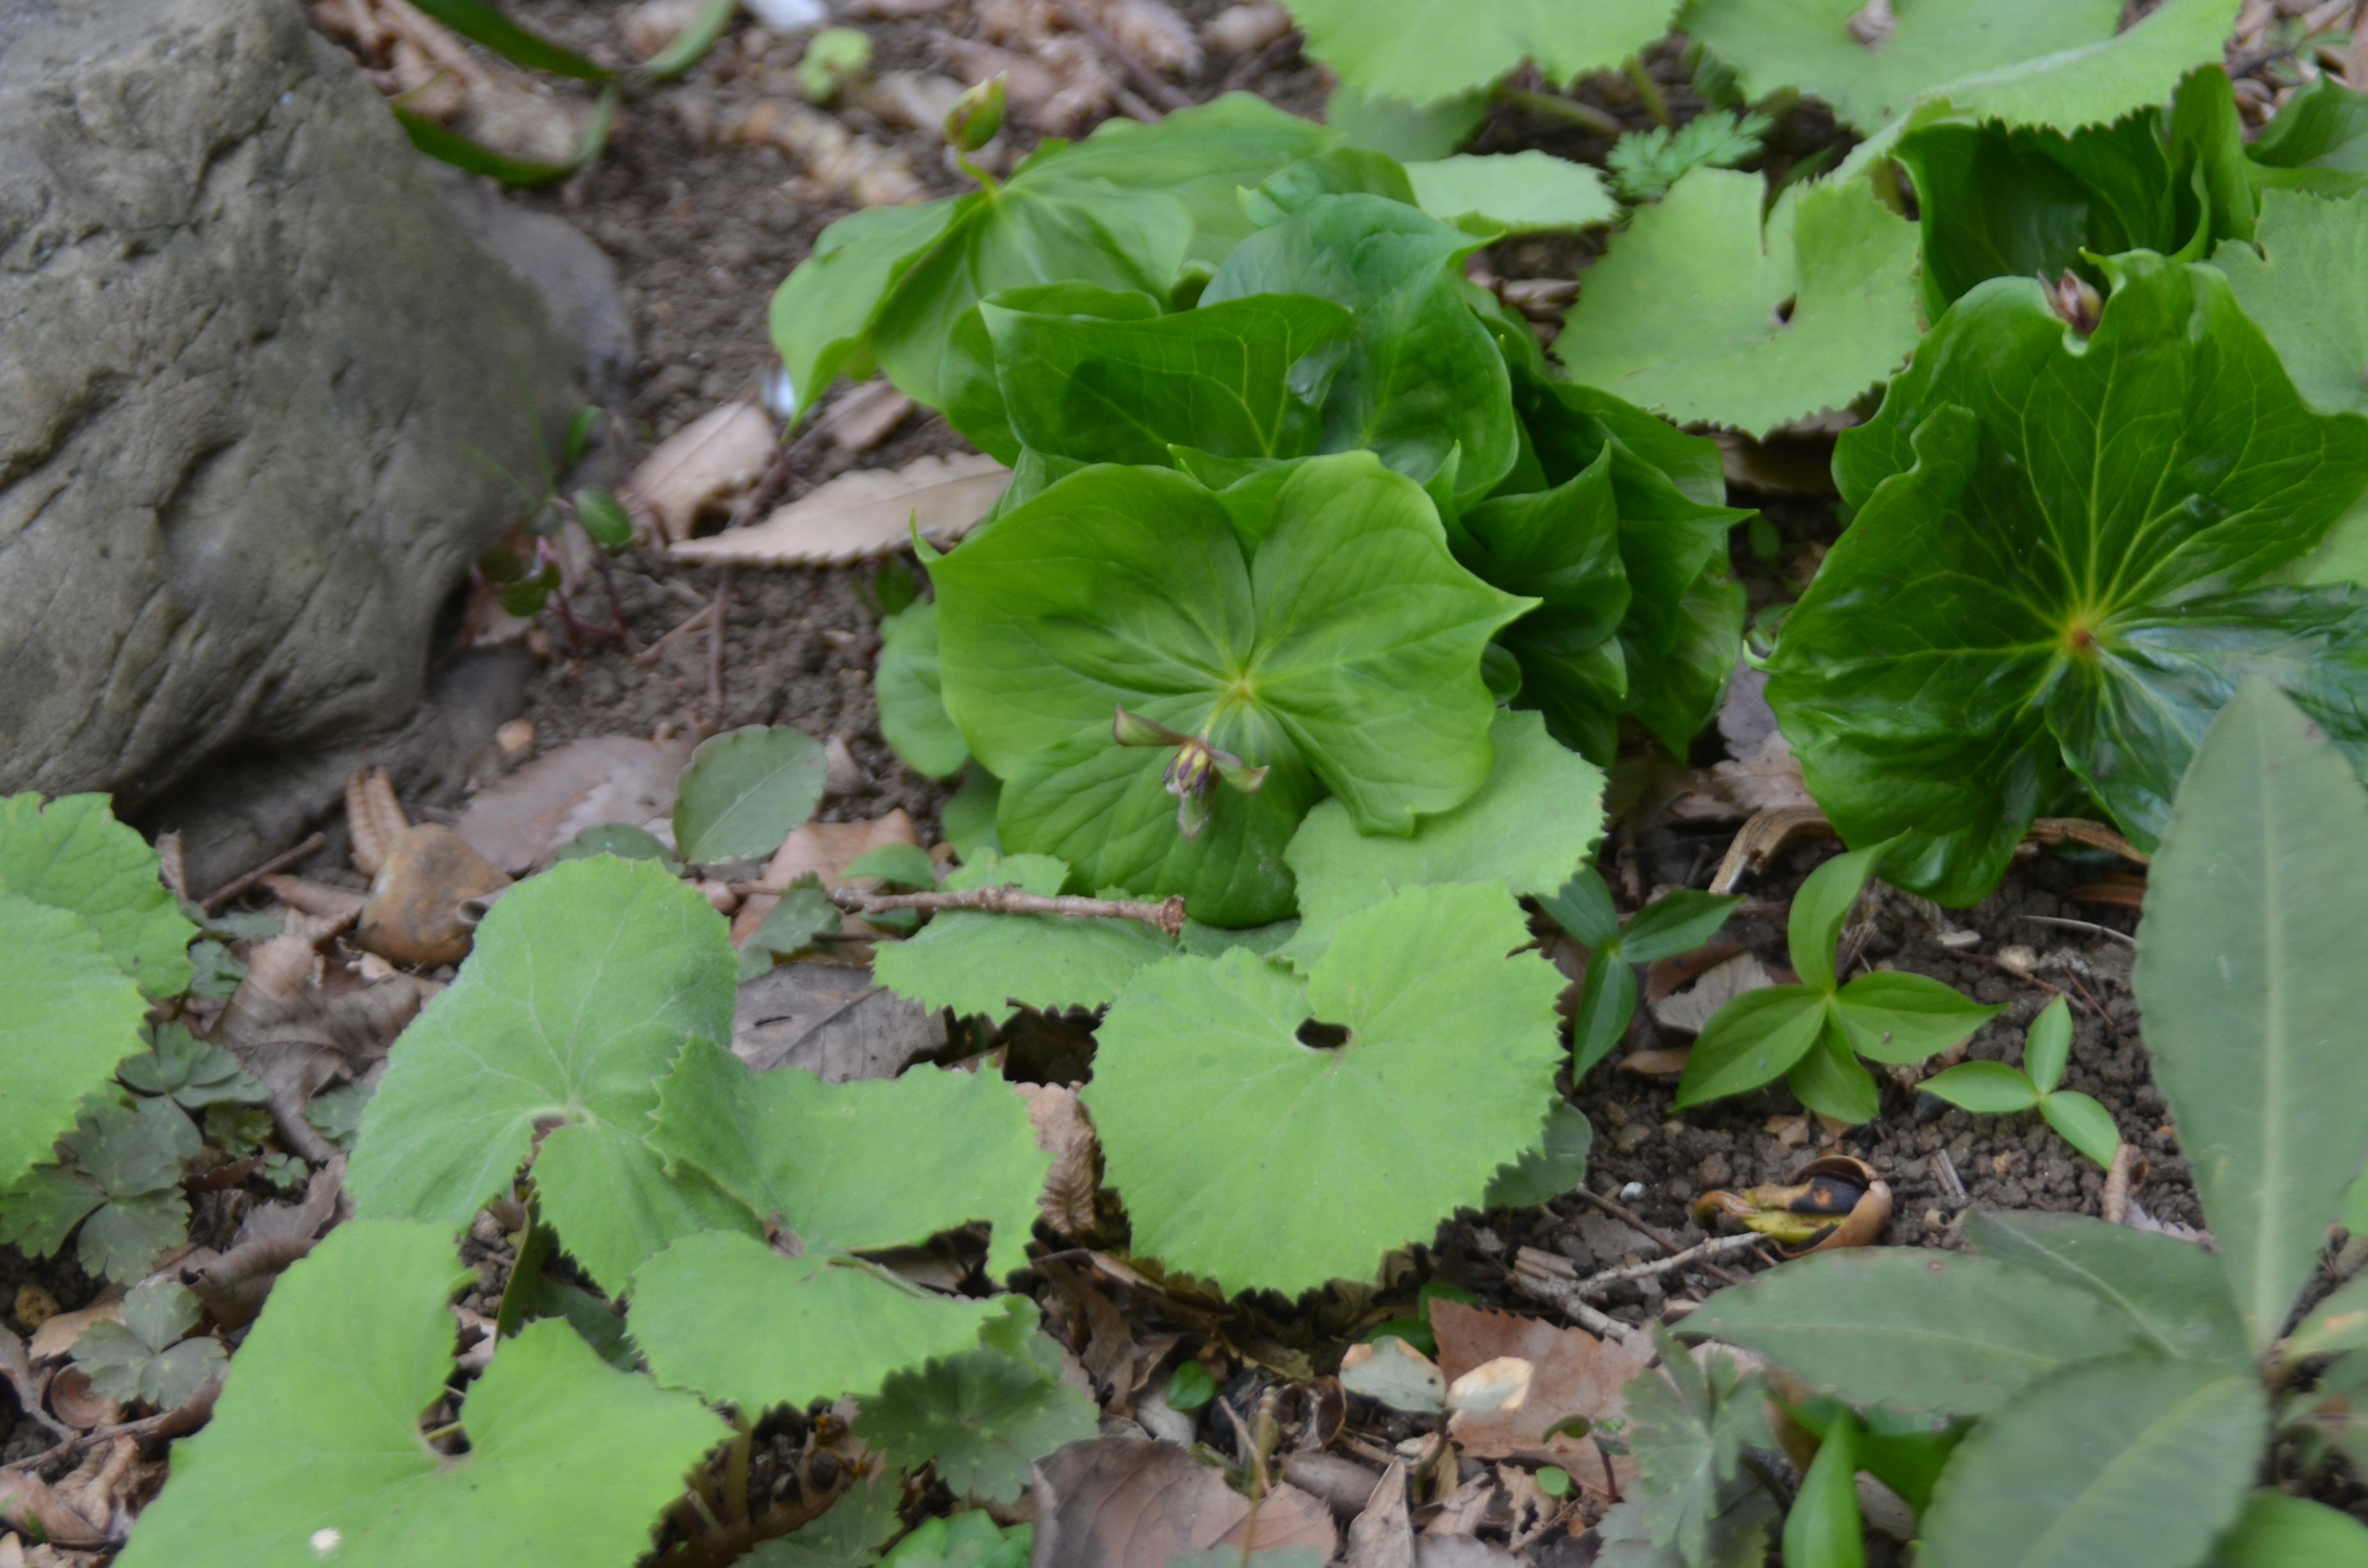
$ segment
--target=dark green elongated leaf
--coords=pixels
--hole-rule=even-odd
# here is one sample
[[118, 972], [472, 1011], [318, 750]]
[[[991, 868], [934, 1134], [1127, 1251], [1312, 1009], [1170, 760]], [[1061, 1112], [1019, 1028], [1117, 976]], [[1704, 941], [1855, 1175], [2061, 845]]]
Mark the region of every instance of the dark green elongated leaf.
[[1197, 310], [1137, 322], [1016, 311], [989, 301], [979, 309], [993, 347], [999, 389], [1017, 438], [1026, 446], [1077, 460], [1166, 465], [1173, 444], [1227, 458], [1294, 457], [1315, 451], [1323, 400], [1354, 317], [1342, 306], [1305, 295], [1273, 293], [1204, 304]]
[[[2247, 155], [2245, 129], [2228, 76], [2214, 63], [2194, 71], [2180, 84], [2172, 106], [2167, 135], [2179, 190], [2179, 232], [2189, 237], [2182, 244], [2191, 246], [2198, 237], [2214, 241], [2254, 237], [2259, 202]], [[2203, 259], [2202, 255], [2190, 249], [2187, 259]]]
[[475, 142], [436, 122], [395, 105], [393, 113], [417, 150], [464, 171], [487, 176], [508, 187], [537, 189], [564, 180], [591, 164], [605, 146], [612, 127], [619, 100], [614, 87], [603, 90], [579, 135], [574, 154], [564, 163], [548, 163], [517, 158]]
[[2060, 994], [2044, 1007], [2027, 1031], [2024, 1048], [2024, 1070], [2035, 1088], [2044, 1093], [2055, 1090], [2067, 1066], [2072, 1036], [2072, 1023], [2068, 1004]]
[[1929, 1504], [1931, 1492], [1951, 1453], [1974, 1424], [1969, 1420], [1905, 1415], [1877, 1406], [1858, 1410], [1839, 1400], [1826, 1398], [1787, 1407], [1795, 1421], [1821, 1438], [1836, 1418], [1845, 1415], [1854, 1415], [1861, 1425], [1857, 1443], [1860, 1467], [1890, 1488], [1919, 1514]]
[[1784, 1568], [1863, 1568], [1865, 1558], [1862, 1528], [1856, 1490], [1861, 1429], [1856, 1415], [1845, 1410], [1829, 1425], [1806, 1471], [1785, 1521], [1782, 1540]]
[[1632, 647], [1627, 659], [1634, 673], [1630, 685], [1628, 710], [1677, 756], [1686, 756], [1692, 740], [1716, 713], [1735, 668], [1746, 619], [1747, 600], [1743, 585], [1731, 580], [1722, 551], [1684, 591], [1675, 603], [1667, 646], [1657, 658], [1646, 658]]
[[518, 65], [578, 79], [598, 82], [609, 80], [615, 73], [511, 20], [487, 0], [416, 0], [419, 9], [465, 37], [482, 44]]
[[875, 673], [874, 687], [882, 735], [910, 767], [930, 778], [947, 778], [960, 773], [969, 758], [968, 746], [946, 712], [942, 698], [935, 602], [922, 600], [882, 621], [882, 649]]
[[1834, 999], [1834, 1017], [1844, 1039], [1856, 1054], [1888, 1063], [1915, 1063], [1962, 1042], [2003, 1008], [1975, 1003], [1940, 981], [1920, 974], [1884, 971], [1860, 975], [1842, 987]]
[[1573, 1022], [1573, 1074], [1579, 1077], [1610, 1054], [1627, 1032], [1638, 997], [1638, 983], [1634, 967], [1617, 952], [1599, 952], [1590, 958]]
[[2090, 1568], [2100, 1562], [2198, 1562], [2240, 1511], [2269, 1429], [2267, 1403], [2255, 1379], [2221, 1368], [2137, 1354], [2067, 1369], [2021, 1393], [1989, 1415], [1956, 1449], [1920, 1525], [1918, 1562], [1927, 1568]]
[[[1009, 466], [1019, 463], [1026, 449], [1011, 427], [1011, 415], [997, 374], [997, 351], [983, 312], [990, 302], [1013, 311], [1059, 318], [1075, 330], [1086, 320], [1144, 322], [1161, 315], [1160, 301], [1142, 291], [1111, 290], [1083, 283], [1058, 282], [1005, 290], [973, 307], [956, 323], [939, 369], [942, 405], [949, 421], [977, 447]], [[1053, 454], [1039, 447], [1039, 460]], [[1156, 461], [1164, 464], [1168, 460], [1164, 451]]]
[[[1273, 528], [1249, 558], [1224, 508], [1190, 479], [1170, 472], [1108, 467], [1081, 472], [973, 537], [935, 565], [947, 708], [982, 763], [1008, 782], [998, 817], [1004, 847], [1060, 856], [1090, 885], [1185, 895], [1195, 916], [1216, 924], [1258, 925], [1290, 913], [1290, 880], [1281, 854], [1320, 788], [1330, 789], [1362, 831], [1409, 835], [1418, 813], [1442, 812], [1472, 795], [1488, 777], [1494, 703], [1479, 676], [1481, 646], [1530, 604], [1485, 585], [1452, 561], [1436, 513], [1418, 487], [1360, 453], [1308, 460], [1278, 490]], [[1163, 777], [1171, 750], [1113, 745], [1110, 728], [1118, 706], [1270, 770], [1256, 794], [1216, 783], [1207, 797], [1212, 818], [1197, 837], [1182, 836]]]
[[2210, 1568], [2368, 1568], [2368, 1525], [2329, 1506], [2264, 1489], [2252, 1494], [2236, 1525], [2217, 1545]]
[[1887, 846], [1880, 845], [1839, 855], [1815, 869], [1794, 893], [1788, 914], [1788, 948], [1793, 969], [1808, 990], [1827, 995], [1837, 989], [1835, 956], [1844, 924], [1867, 882], [1883, 863]]
[[1759, 1352], [1811, 1384], [1854, 1403], [1966, 1415], [1987, 1413], [2060, 1367], [2136, 1349], [2142, 1342], [2136, 1332], [2114, 1315], [2098, 1312], [2087, 1292], [2027, 1269], [1986, 1257], [1907, 1250], [1853, 1249], [1823, 1254], [1789, 1263], [1713, 1296], [1680, 1324], [1685, 1336], [1720, 1338]]
[[1871, 1074], [1852, 1055], [1846, 1039], [1831, 1020], [1829, 1002], [1829, 1017], [1815, 1045], [1787, 1074], [1787, 1083], [1802, 1104], [1818, 1114], [1853, 1125], [1869, 1121], [1880, 1111], [1879, 1091]]
[[2347, 593], [2247, 586], [2315, 547], [2368, 480], [2368, 423], [2318, 416], [2304, 405], [2217, 272], [2136, 253], [2114, 262], [2117, 282], [2096, 334], [2072, 340], [2035, 282], [1996, 279], [1964, 298], [1924, 342], [1873, 420], [1840, 441], [1836, 481], [1859, 514], [1785, 623], [1768, 691], [1813, 792], [1852, 844], [1907, 834], [1886, 873], [1902, 885], [1949, 903], [1971, 902], [1993, 885], [2028, 823], [2071, 774], [2096, 793], [2124, 831], [2147, 845], [2163, 828], [2169, 793], [2210, 718], [2246, 673], [2260, 670], [2287, 685], [2338, 737], [2362, 744], [2368, 618]]
[[[1517, 473], [1507, 480], [1508, 488], [1543, 488], [1566, 481], [1591, 464], [1605, 445], [1615, 442], [1630, 461], [1615, 460], [1614, 482], [1621, 491], [1623, 516], [1640, 517], [1665, 528], [1679, 520], [1678, 501], [1719, 512], [1726, 528], [1752, 514], [1747, 509], [1725, 509], [1726, 491], [1720, 450], [1715, 441], [1679, 430], [1666, 421], [1613, 395], [1562, 378], [1549, 369], [1533, 334], [1518, 315], [1508, 320], [1493, 295], [1466, 296], [1500, 344], [1513, 374], [1517, 409], [1538, 467], [1532, 483]], [[1682, 585], [1700, 572], [1701, 560], [1657, 576]], [[1725, 540], [1725, 526], [1706, 536], [1714, 543]]]
[[780, 286], [769, 303], [768, 333], [790, 380], [795, 414], [802, 419], [841, 374], [859, 380], [871, 373], [876, 363], [870, 339], [871, 323], [914, 267], [984, 198], [974, 195], [916, 205], [865, 208], [832, 224], [818, 238], [811, 254]]
[[2333, 197], [2350, 196], [2368, 185], [2368, 96], [2348, 87], [2331, 74], [2323, 74], [2298, 89], [2247, 151], [2255, 184], [2264, 187], [2298, 189]]
[[1649, 963], [1698, 949], [1720, 932], [1730, 914], [1745, 901], [1741, 895], [1721, 896], [1691, 890], [1679, 890], [1645, 904], [1620, 933], [1621, 952], [1633, 963]]
[[2263, 1348], [2278, 1336], [2368, 1146], [2368, 1060], [2357, 1050], [2348, 925], [2368, 870], [2368, 798], [2346, 761], [2291, 702], [2258, 682], [2237, 695], [2199, 747], [2152, 869], [2135, 983], [2157, 1082], [2170, 1109], [2253, 1347]]
[[1977, 1114], [2008, 1114], [2032, 1108], [2040, 1102], [2040, 1093], [2023, 1073], [1998, 1062], [1967, 1062], [1920, 1082], [1918, 1089]]
[[1827, 1024], [1827, 1000], [1800, 986], [1772, 986], [1746, 993], [1725, 1006], [1702, 1029], [1689, 1055], [1674, 1104], [1680, 1108], [1740, 1093], [1764, 1085], [1787, 1073], [1815, 1047]]
[[750, 726], [703, 741], [680, 777], [673, 819], [677, 846], [685, 860], [694, 863], [768, 857], [778, 849], [790, 832], [810, 819], [823, 793], [827, 767], [822, 743], [786, 726]]
[[2275, 188], [2263, 192], [2258, 226], [2249, 240], [2227, 240], [2212, 255], [2213, 265], [2225, 273], [2240, 306], [2269, 337], [2301, 395], [2322, 412], [2368, 413], [2368, 301], [2354, 285], [2368, 250], [2368, 194], [2335, 199]]
[[1225, 261], [1201, 297], [1204, 306], [1257, 294], [1305, 293], [1353, 309], [1357, 330], [1324, 407], [1322, 450], [1374, 450], [1389, 467], [1419, 480], [1429, 480], [1452, 450], [1461, 450], [1455, 483], [1460, 499], [1485, 495], [1511, 467], [1518, 449], [1508, 370], [1493, 339], [1463, 302], [1459, 263], [1483, 242], [1398, 202], [1377, 196], [1354, 194], [1317, 198], [1300, 211], [1245, 240]]
[[2049, 1093], [2042, 1101], [2039, 1109], [2050, 1127], [2085, 1155], [2103, 1168], [2112, 1166], [2121, 1140], [2119, 1131], [2110, 1111], [2091, 1096], [2072, 1090]]
[[666, 81], [691, 70], [714, 46], [738, 9], [737, 0], [709, 0], [663, 50], [640, 66], [637, 74], [647, 80]]
[[1539, 897], [1540, 907], [1577, 942], [1594, 950], [1622, 941], [1622, 930], [1617, 908], [1600, 874], [1592, 866], [1580, 868], [1556, 892]]
[[2166, 1356], [2244, 1369], [2250, 1360], [2246, 1336], [2218, 1259], [2202, 1245], [2073, 1214], [1977, 1210], [1965, 1216], [1964, 1235], [1970, 1249], [2085, 1290], [2126, 1321], [2148, 1345]]

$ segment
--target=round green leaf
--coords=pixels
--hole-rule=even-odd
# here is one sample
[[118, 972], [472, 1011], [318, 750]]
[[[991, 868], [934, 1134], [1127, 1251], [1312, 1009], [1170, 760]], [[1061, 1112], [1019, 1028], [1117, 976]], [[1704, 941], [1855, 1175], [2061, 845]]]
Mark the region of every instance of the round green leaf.
[[60, 797], [44, 808], [37, 793], [0, 799], [0, 891], [69, 912], [89, 924], [112, 959], [152, 999], [175, 995], [190, 983], [188, 949], [198, 934], [160, 879], [158, 856], [134, 831], [115, 819], [106, 796], [92, 793]]
[[673, 820], [677, 852], [691, 864], [770, 857], [791, 832], [809, 819], [822, 798], [827, 769], [824, 745], [795, 729], [780, 726], [750, 726], [710, 738], [699, 746], [679, 778]]
[[[1103, 1142], [1110, 1178], [1128, 1205], [1138, 1249], [1236, 1290], [1263, 1287], [1293, 1293], [1335, 1278], [1368, 1278], [1385, 1249], [1426, 1237], [1456, 1206], [1480, 1203], [1496, 1169], [1535, 1142], [1561, 1050], [1552, 1011], [1560, 978], [1535, 954], [1507, 957], [1527, 938], [1519, 905], [1499, 887], [1463, 885], [1403, 891], [1339, 924], [1334, 942], [1304, 983], [1241, 949], [1216, 960], [1177, 957], [1137, 974], [1103, 1021], [1093, 1081], [1082, 1093]], [[1304, 1044], [1300, 1030], [1311, 1018], [1346, 1028], [1345, 1045]]]
[[978, 1347], [888, 1376], [877, 1395], [865, 1401], [855, 1428], [868, 1447], [886, 1451], [894, 1463], [912, 1471], [927, 1461], [957, 1495], [975, 1494], [998, 1503], [1015, 1502], [1028, 1486], [1031, 1463], [1066, 1443], [1097, 1436], [1099, 1412], [1094, 1399], [1063, 1381], [1060, 1348], [1038, 1329], [1038, 1310], [1026, 1297], [1004, 1297], [1002, 1315], [985, 1323]]
[[1595, 168], [1535, 149], [1508, 153], [1453, 156], [1435, 161], [1409, 163], [1405, 170], [1417, 205], [1436, 219], [1486, 235], [1573, 230], [1612, 222], [1620, 210]]
[[7, 1001], [0, 1010], [0, 1188], [50, 1155], [52, 1142], [73, 1128], [83, 1095], [108, 1082], [120, 1062], [142, 1050], [139, 1028], [147, 1008], [138, 986], [120, 968], [94, 928], [73, 914], [0, 889], [0, 993]]
[[1919, 1083], [1918, 1088], [1975, 1114], [1996, 1115], [2028, 1110], [2037, 1104], [2041, 1096], [2023, 1074], [2003, 1063], [1992, 1062], [1970, 1062], [1946, 1070]]
[[2214, 1537], [2236, 1519], [2252, 1479], [2269, 1427], [2267, 1404], [2254, 1378], [2212, 1366], [2141, 1355], [2115, 1358], [2069, 1369], [2022, 1392], [1978, 1424], [1952, 1455], [1918, 1530], [1923, 1568], [2089, 1568], [2100, 1562], [2190, 1563], [2204, 1558]]

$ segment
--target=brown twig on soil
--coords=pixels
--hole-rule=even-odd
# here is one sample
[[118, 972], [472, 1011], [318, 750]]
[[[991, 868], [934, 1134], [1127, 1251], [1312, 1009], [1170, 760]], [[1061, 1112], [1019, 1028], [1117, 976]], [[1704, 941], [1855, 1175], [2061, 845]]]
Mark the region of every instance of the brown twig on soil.
[[637, 666], [645, 667], [655, 665], [669, 645], [685, 635], [702, 630], [711, 623], [713, 614], [713, 604], [711, 600], [704, 603], [677, 624], [632, 654], [632, 661]]
[[1598, 108], [1557, 94], [1521, 87], [1500, 85], [1495, 91], [1495, 97], [1512, 106], [1572, 123], [1600, 135], [1617, 138], [1626, 129], [1618, 119]]
[[2033, 844], [2076, 843], [2107, 850], [2139, 866], [2150, 865], [2150, 857], [2117, 832], [2102, 824], [2080, 818], [2036, 818], [2025, 833], [2023, 843]]
[[[1179, 936], [1185, 920], [1184, 900], [1179, 896], [1159, 903], [1105, 900], [1076, 895], [1036, 895], [1008, 886], [976, 889], [891, 894], [869, 893], [848, 888], [834, 890], [829, 896], [841, 910], [859, 915], [897, 910], [953, 911], [1132, 920], [1152, 926], [1171, 938]], [[780, 895], [789, 890], [763, 884], [734, 884], [733, 891], [747, 894]]]
[[1133, 56], [1119, 41], [1104, 29], [1076, 0], [1060, 0], [1059, 8], [1072, 28], [1088, 40], [1098, 50], [1117, 65], [1160, 108], [1170, 112], [1194, 107], [1194, 100]]
[[1665, 1273], [1755, 1245], [1759, 1238], [1755, 1233], [1747, 1233], [1734, 1235], [1715, 1237], [1688, 1248], [1646, 1262], [1612, 1267], [1584, 1277], [1577, 1276], [1574, 1266], [1563, 1256], [1525, 1246], [1517, 1252], [1515, 1269], [1566, 1281], [1580, 1297], [1590, 1296], [1619, 1283]]
[[51, 1463], [97, 1444], [127, 1436], [143, 1440], [154, 1436], [177, 1437], [202, 1426], [210, 1415], [221, 1386], [219, 1377], [205, 1385], [184, 1405], [128, 1422], [97, 1427], [77, 1434], [43, 1451], [0, 1467], [0, 1474], [9, 1471], [34, 1473]]
[[2136, 944], [2135, 938], [2127, 934], [2095, 923], [2068, 918], [2023, 915], [2016, 917], [2026, 922], [2083, 931], [2114, 939], [2135, 948]]
[[[1654, 1227], [1633, 1210], [1611, 1198], [1581, 1186], [1573, 1189], [1571, 1194], [1645, 1236], [1667, 1255], [1675, 1255], [1682, 1251], [1673, 1240]], [[1717, 1265], [1705, 1263], [1706, 1270], [1728, 1284], [1741, 1283], [1740, 1278]]]
[[264, 878], [284, 871], [322, 849], [325, 844], [325, 835], [316, 831], [299, 843], [219, 888], [200, 903], [200, 907], [209, 915], [216, 913], [261, 883]]
[[[1516, 1266], [1507, 1276], [1508, 1283], [1518, 1292], [1554, 1306], [1583, 1328], [1601, 1338], [1612, 1340], [1637, 1353], [1649, 1353], [1650, 1342], [1645, 1331], [1609, 1315], [1584, 1301], [1577, 1283], [1541, 1273], [1527, 1272], [1520, 1267], [1518, 1255]], [[1523, 1248], [1523, 1255], [1535, 1250]]]

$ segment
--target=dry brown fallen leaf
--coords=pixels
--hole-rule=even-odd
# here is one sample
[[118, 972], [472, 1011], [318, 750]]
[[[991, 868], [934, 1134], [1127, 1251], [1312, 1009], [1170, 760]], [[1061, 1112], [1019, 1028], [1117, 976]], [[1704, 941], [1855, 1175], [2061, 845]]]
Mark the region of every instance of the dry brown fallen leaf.
[[[911, 398], [882, 378], [849, 387], [832, 399], [815, 421], [814, 428], [837, 448], [857, 455], [879, 445], [915, 408]], [[958, 84], [945, 84], [959, 95]]]
[[867, 965], [802, 960], [780, 965], [738, 988], [732, 1050], [753, 1069], [761, 1072], [787, 1065], [813, 1072], [830, 1083], [893, 1077], [912, 1062], [937, 1052], [946, 1042], [943, 1016], [875, 984]]
[[1220, 11], [1203, 25], [1203, 35], [1210, 45], [1227, 54], [1252, 55], [1292, 31], [1292, 26], [1288, 11], [1281, 5], [1256, 0], [1252, 3], [1236, 4]]
[[556, 851], [586, 828], [612, 824], [667, 831], [677, 779], [693, 748], [689, 738], [655, 743], [625, 735], [580, 739], [552, 750], [476, 794], [453, 825], [456, 832], [497, 869], [517, 877], [543, 868]]
[[51, 1544], [69, 1547], [102, 1545], [108, 1538], [104, 1521], [93, 1521], [65, 1501], [47, 1482], [25, 1471], [0, 1471], [0, 1526], [40, 1535]]
[[233, 1331], [254, 1321], [280, 1273], [309, 1253], [318, 1237], [340, 1213], [345, 1158], [342, 1153], [313, 1173], [304, 1199], [298, 1203], [272, 1202], [252, 1209], [241, 1222], [234, 1244], [197, 1269], [183, 1268], [181, 1278], [220, 1325]]
[[318, 1091], [338, 1077], [358, 1077], [384, 1055], [396, 1036], [441, 985], [400, 972], [372, 983], [323, 964], [308, 939], [283, 934], [256, 944], [249, 950], [247, 974], [206, 1038], [229, 1051], [274, 1094], [276, 1117], [283, 1108], [297, 1112]]
[[[1662, 963], [1681, 963], [1684, 959], [1706, 957], [1715, 959], [1686, 980], [1682, 968], [1665, 971], [1658, 962], [1648, 971], [1648, 996], [1653, 1018], [1664, 1027], [1685, 1033], [1699, 1033], [1712, 1017], [1736, 996], [1777, 983], [1774, 977], [1754, 955], [1738, 949], [1723, 947], [1702, 949]], [[1659, 981], [1658, 994], [1653, 994], [1652, 981]]]
[[926, 457], [897, 470], [857, 470], [838, 476], [752, 526], [675, 545], [671, 552], [677, 559], [699, 562], [786, 565], [833, 565], [883, 557], [909, 548], [913, 528], [940, 547], [963, 535], [983, 519], [1008, 483], [1009, 472], [989, 456], [968, 454]]
[[386, 852], [358, 919], [353, 939], [356, 946], [404, 967], [424, 969], [460, 962], [471, 949], [475, 926], [487, 904], [512, 883], [510, 879], [490, 864], [454, 830], [435, 823], [409, 826]]
[[457, 36], [404, 0], [316, 0], [310, 12], [313, 27], [346, 44], [363, 68], [363, 74], [382, 95], [402, 96], [406, 111], [449, 127], [465, 136], [523, 161], [559, 165], [573, 163], [591, 108], [589, 99], [565, 98], [542, 91], [529, 74], [493, 59], [474, 54]]
[[1036, 1520], [1031, 1568], [1166, 1568], [1177, 1555], [1208, 1550], [1313, 1548], [1328, 1561], [1338, 1543], [1338, 1530], [1325, 1504], [1287, 1483], [1275, 1487], [1257, 1506], [1226, 1484], [1220, 1471], [1201, 1464], [1184, 1448], [1138, 1437], [1116, 1437], [1085, 1440], [1060, 1449], [1033, 1466]]
[[[1436, 1300], [1429, 1317], [1439, 1343], [1440, 1367], [1452, 1381], [1497, 1358], [1514, 1357], [1531, 1363], [1528, 1392], [1518, 1405], [1490, 1411], [1459, 1410], [1450, 1418], [1449, 1434], [1469, 1456], [1488, 1460], [1522, 1459], [1559, 1464], [1584, 1488], [1608, 1496], [1604, 1456], [1593, 1438], [1550, 1430], [1576, 1418], [1597, 1424], [1624, 1415], [1623, 1387], [1646, 1363], [1623, 1347], [1578, 1329], [1560, 1327], [1547, 1321]], [[1634, 1474], [1634, 1460], [1624, 1455], [1611, 1460], [1622, 1492]]]
[[663, 542], [687, 540], [700, 514], [756, 483], [774, 455], [778, 437], [772, 420], [753, 403], [736, 402], [715, 408], [662, 441], [641, 462], [624, 485], [625, 497], [647, 517]]
[[[826, 889], [838, 888], [844, 869], [871, 848], [891, 845], [918, 846], [918, 834], [908, 813], [899, 808], [869, 822], [850, 824], [806, 823], [791, 832], [768, 864], [763, 881], [768, 886], [786, 887], [809, 875], [818, 876]], [[758, 893], [746, 898], [734, 916], [731, 934], [735, 943], [744, 941], [760, 926], [780, 899]], [[847, 928], [859, 934], [870, 928], [850, 919]]]
[[99, 1321], [122, 1322], [123, 1290], [112, 1286], [107, 1293], [109, 1299], [74, 1312], [59, 1313], [44, 1321], [27, 1341], [27, 1348], [35, 1362], [64, 1359], [85, 1330]]
[[1393, 1460], [1362, 1509], [1349, 1526], [1343, 1568], [1417, 1568], [1416, 1546], [1408, 1508], [1406, 1464]]
[[1040, 1212], [1049, 1230], [1069, 1241], [1084, 1241], [1096, 1231], [1099, 1153], [1095, 1132], [1076, 1091], [1064, 1085], [1023, 1084], [1010, 1085], [1025, 1101], [1039, 1149], [1054, 1156], [1039, 1199]]

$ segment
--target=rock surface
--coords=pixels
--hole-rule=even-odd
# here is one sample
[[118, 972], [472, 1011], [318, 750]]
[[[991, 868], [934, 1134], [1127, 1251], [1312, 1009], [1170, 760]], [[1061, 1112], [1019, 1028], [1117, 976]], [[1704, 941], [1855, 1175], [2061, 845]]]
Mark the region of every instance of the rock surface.
[[430, 630], [469, 562], [521, 517], [521, 498], [504, 471], [535, 486], [575, 405], [577, 348], [536, 290], [472, 244], [384, 107], [287, 0], [7, 0], [0, 6], [0, 791], [108, 790], [132, 810], [213, 764], [314, 754], [405, 724], [427, 686]]

